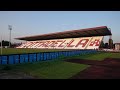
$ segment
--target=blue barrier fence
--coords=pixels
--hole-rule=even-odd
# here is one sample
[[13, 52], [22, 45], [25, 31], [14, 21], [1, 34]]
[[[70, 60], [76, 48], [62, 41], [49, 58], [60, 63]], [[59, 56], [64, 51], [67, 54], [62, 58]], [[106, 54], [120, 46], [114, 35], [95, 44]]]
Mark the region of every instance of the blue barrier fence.
[[81, 55], [95, 53], [98, 51], [94, 50], [74, 50], [72, 51], [63, 51], [51, 52], [47, 52], [33, 53], [23, 54], [19, 54], [5, 55], [0, 55], [0, 64], [16, 64], [20, 63], [35, 62], [44, 61], [49, 60], [56, 59], [62, 56], [67, 57], [77, 55]]

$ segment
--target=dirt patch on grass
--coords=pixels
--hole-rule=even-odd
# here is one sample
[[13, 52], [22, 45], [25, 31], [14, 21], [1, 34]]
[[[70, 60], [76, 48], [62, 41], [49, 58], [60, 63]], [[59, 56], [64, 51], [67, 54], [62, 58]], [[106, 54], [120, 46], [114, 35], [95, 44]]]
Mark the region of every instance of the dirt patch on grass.
[[120, 79], [120, 59], [110, 58], [106, 58], [106, 59], [102, 61], [92, 60], [88, 60], [74, 59], [70, 59], [65, 61], [75, 63], [86, 64], [90, 65], [92, 66], [86, 69], [71, 77], [70, 79]]

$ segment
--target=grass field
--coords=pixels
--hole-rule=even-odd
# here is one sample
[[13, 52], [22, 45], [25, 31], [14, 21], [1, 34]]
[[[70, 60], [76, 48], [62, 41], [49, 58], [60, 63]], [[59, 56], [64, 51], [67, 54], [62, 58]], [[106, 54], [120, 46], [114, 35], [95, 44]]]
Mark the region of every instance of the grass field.
[[34, 76], [38, 78], [45, 79], [66, 79], [71, 77], [72, 76], [85, 69], [88, 67], [89, 67], [89, 65], [79, 64], [72, 63], [61, 61], [44, 61], [46, 62], [32, 63], [23, 64], [13, 65], [9, 65], [9, 68], [10, 66], [12, 72], [16, 72], [17, 71], [26, 73], [26, 74]]
[[17, 49], [13, 48], [3, 48], [2, 51], [2, 55], [15, 54], [27, 53], [31, 53], [42, 52], [48, 52], [61, 51], [65, 51], [67, 50], [63, 50], [53, 49], [55, 50], [51, 49], [31, 49], [23, 48], [25, 49], [18, 48], [20, 49], [15, 48]]
[[79, 59], [92, 60], [96, 60], [101, 61], [105, 59], [106, 58], [120, 58], [120, 53], [108, 53], [106, 52], [102, 53], [104, 52], [100, 53], [102, 52], [94, 54], [83, 55], [79, 55], [71, 57], [67, 57], [67, 59]]
[[[12, 65], [8, 65], [9, 69], [10, 67], [11, 69], [7, 71], [2, 69], [7, 66], [3, 65], [0, 65], [0, 72], [4, 71], [5, 72], [23, 72], [30, 75], [34, 76], [38, 78], [47, 79], [65, 79], [69, 78], [74, 75], [81, 71], [86, 69], [86, 68], [90, 67], [89, 65], [81, 64], [79, 64], [67, 62], [63, 61], [66, 59], [72, 59], [76, 58], [79, 59], [94, 60], [98, 60], [100, 61], [105, 59], [106, 58], [120, 58], [120, 53], [104, 53], [100, 52], [100, 53], [84, 55], [79, 55], [65, 58], [65, 57], [60, 58], [55, 60], [46, 61], [31, 63], [22, 64]], [[9, 54], [22, 53], [41, 52], [45, 51], [43, 52], [52, 51], [50, 50], [45, 50], [29, 49], [3, 49], [3, 53], [5, 54]], [[54, 51], [56, 50], [51, 50]]]

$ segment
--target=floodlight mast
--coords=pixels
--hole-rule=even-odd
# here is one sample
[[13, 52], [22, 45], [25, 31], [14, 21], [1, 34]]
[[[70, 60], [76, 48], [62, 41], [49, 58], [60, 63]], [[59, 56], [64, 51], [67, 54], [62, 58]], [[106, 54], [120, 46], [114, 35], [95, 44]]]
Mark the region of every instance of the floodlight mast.
[[10, 42], [11, 44], [11, 34], [12, 26], [10, 25], [8, 25], [8, 29], [10, 30], [9, 41], [9, 49], [11, 47]]

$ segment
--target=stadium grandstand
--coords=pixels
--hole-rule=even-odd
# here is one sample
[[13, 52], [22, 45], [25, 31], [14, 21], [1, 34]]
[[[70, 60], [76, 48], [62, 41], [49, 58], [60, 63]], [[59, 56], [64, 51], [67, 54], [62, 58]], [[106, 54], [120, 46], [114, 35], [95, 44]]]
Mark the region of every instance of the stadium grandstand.
[[25, 40], [26, 42], [16, 47], [17, 48], [29, 48], [46, 49], [99, 49], [102, 39], [103, 41], [104, 36], [112, 35], [111, 31], [106, 27], [108, 26], [102, 26], [98, 27], [88, 28], [85, 29], [73, 30], [61, 32], [58, 32], [46, 34], [40, 35], [29, 36], [14, 38], [20, 40]]

